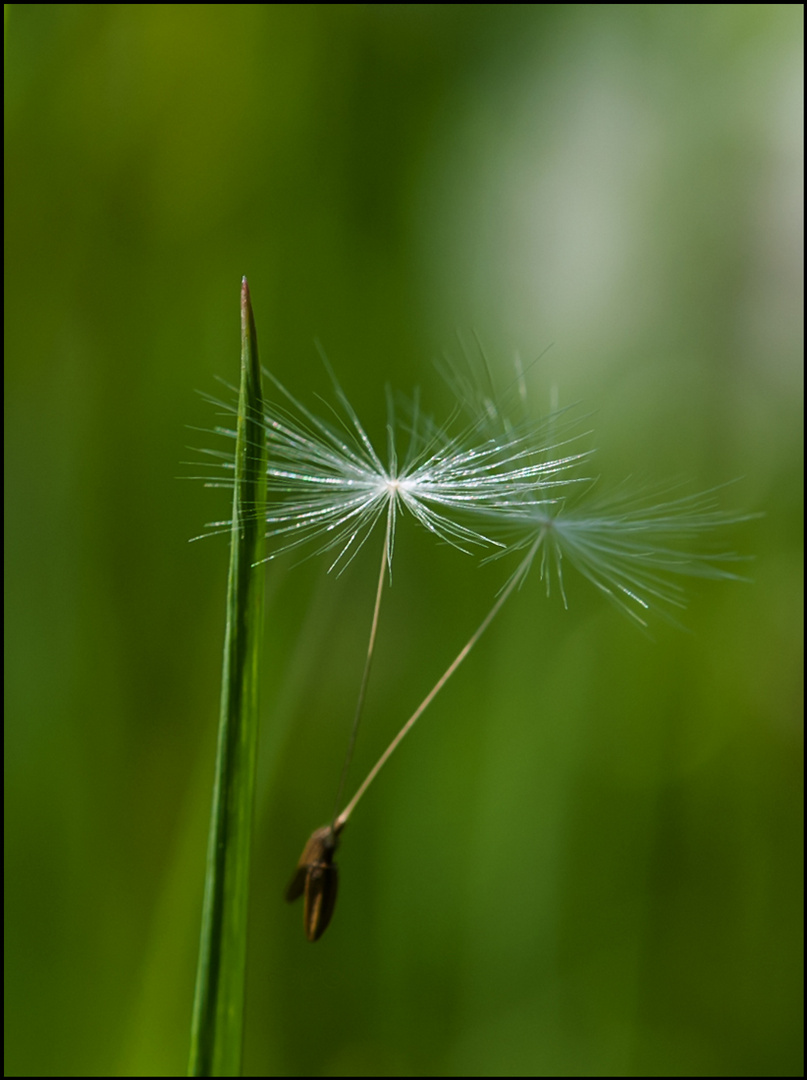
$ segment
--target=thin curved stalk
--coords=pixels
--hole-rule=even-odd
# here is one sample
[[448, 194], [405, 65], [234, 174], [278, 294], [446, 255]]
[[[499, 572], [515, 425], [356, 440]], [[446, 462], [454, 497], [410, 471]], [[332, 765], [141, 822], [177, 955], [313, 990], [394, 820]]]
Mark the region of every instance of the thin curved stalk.
[[343, 792], [355, 745], [356, 738], [364, 704], [374, 650], [384, 579], [388, 564], [388, 554], [394, 510], [394, 502], [389, 502], [386, 531], [382, 554], [380, 569], [367, 652], [359, 693], [347, 750], [340, 779], [334, 806], [332, 826], [336, 824], [336, 816]]
[[412, 715], [403, 726], [371, 770], [350, 802], [334, 821], [333, 830], [338, 834], [347, 822], [352, 812], [383, 766], [403, 739], [477, 643], [517, 585], [522, 581], [543, 538], [539, 536], [534, 542], [530, 550], [477, 629]]

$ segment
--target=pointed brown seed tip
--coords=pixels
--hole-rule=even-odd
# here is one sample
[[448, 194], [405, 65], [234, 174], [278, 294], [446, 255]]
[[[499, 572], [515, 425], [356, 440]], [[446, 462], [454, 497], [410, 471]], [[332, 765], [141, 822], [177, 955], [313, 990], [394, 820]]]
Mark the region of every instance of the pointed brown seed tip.
[[304, 929], [308, 940], [313, 942], [319, 939], [329, 924], [334, 909], [338, 886], [338, 868], [333, 863], [321, 863], [310, 867], [307, 876], [305, 886]]

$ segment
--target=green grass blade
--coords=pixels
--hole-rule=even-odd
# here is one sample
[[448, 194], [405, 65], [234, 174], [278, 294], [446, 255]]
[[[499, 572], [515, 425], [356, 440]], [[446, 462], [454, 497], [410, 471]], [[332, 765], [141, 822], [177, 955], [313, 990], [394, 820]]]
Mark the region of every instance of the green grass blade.
[[241, 300], [242, 349], [235, 463], [235, 478], [220, 717], [213, 803], [209, 838], [199, 960], [192, 1023], [189, 1074], [196, 1076], [237, 1076], [241, 1073], [250, 847], [257, 749], [259, 660], [263, 611], [263, 566], [256, 565], [262, 557], [266, 487], [266, 462], [260, 368], [248, 284], [243, 278]]

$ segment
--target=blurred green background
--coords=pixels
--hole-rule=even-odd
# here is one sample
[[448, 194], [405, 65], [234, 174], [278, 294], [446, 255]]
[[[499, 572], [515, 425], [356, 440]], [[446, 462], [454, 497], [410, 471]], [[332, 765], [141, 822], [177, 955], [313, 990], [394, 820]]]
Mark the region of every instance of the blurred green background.
[[[186, 1068], [218, 706], [227, 548], [222, 538], [186, 543], [229, 510], [227, 495], [184, 480], [215, 411], [194, 393], [238, 377], [240, 275], [249, 276], [263, 362], [308, 403], [328, 385], [313, 342], [319, 338], [371, 435], [383, 439], [385, 382], [407, 391], [417, 384], [434, 413], [449, 407], [432, 360], [477, 329], [505, 382], [516, 350], [533, 368], [537, 407], [580, 400], [591, 413], [603, 480], [688, 478], [691, 491], [742, 476], [723, 504], [766, 513], [725, 540], [754, 558], [753, 585], [695, 584], [683, 633], [657, 621], [650, 641], [570, 573], [568, 613], [534, 574], [385, 770], [343, 835], [339, 905], [327, 935], [312, 947], [282, 893], [308, 834], [330, 815], [366, 643], [381, 536], [336, 580], [323, 559], [272, 562], [267, 579], [266, 680], [252, 890], [245, 1071], [254, 1075], [798, 1075], [802, 1074], [802, 376], [801, 357], [802, 5], [565, 5], [7, 5], [5, 93], [5, 616], [5, 1074], [179, 1074]], [[350, 790], [486, 612], [507, 568], [481, 567], [403, 521]]]

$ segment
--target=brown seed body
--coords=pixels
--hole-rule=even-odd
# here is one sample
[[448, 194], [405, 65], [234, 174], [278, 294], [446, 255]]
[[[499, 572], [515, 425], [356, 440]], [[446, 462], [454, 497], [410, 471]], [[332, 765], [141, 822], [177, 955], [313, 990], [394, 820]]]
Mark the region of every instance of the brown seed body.
[[330, 921], [335, 904], [338, 886], [338, 868], [332, 861], [338, 842], [338, 830], [330, 826], [324, 826], [314, 832], [308, 841], [300, 858], [295, 874], [286, 891], [286, 900], [292, 902], [304, 893], [304, 930], [309, 941], [316, 941], [324, 932]]

